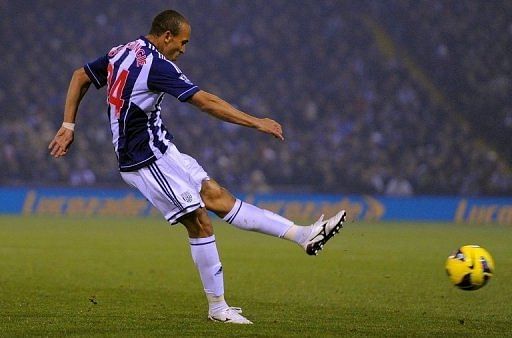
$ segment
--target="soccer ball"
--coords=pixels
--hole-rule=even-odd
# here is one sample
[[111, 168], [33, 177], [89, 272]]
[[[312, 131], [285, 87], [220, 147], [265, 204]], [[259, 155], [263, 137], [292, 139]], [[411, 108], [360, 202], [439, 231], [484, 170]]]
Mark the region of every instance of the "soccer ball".
[[449, 256], [446, 262], [446, 271], [452, 283], [459, 288], [463, 290], [476, 290], [484, 286], [492, 276], [495, 268], [494, 261], [492, 257], [487, 250], [477, 245], [465, 245], [460, 248]]

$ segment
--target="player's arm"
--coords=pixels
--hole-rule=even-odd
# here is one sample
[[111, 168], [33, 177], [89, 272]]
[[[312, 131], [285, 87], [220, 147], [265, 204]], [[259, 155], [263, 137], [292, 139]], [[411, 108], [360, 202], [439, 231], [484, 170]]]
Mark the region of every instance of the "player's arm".
[[282, 129], [281, 125], [272, 119], [264, 118], [258, 118], [243, 112], [235, 108], [227, 102], [212, 94], [202, 90], [191, 82], [173, 63], [166, 61], [160, 58], [154, 60], [148, 75], [148, 88], [157, 92], [165, 92], [172, 95], [182, 102], [188, 102], [205, 112], [221, 120], [240, 125], [257, 129], [258, 130], [270, 134], [279, 139], [284, 140]]
[[74, 132], [67, 123], [74, 124], [79, 106], [82, 99], [86, 93], [92, 81], [86, 73], [84, 68], [79, 68], [74, 72], [68, 88], [65, 104], [63, 124], [57, 132], [55, 136], [49, 145], [50, 154], [56, 158], [66, 155], [67, 152], [74, 139]]
[[270, 134], [279, 139], [284, 140], [281, 124], [269, 118], [258, 118], [243, 112], [237, 109], [227, 102], [215, 95], [202, 90], [200, 90], [192, 95], [187, 101], [201, 110], [221, 120], [232, 123], [256, 129], [262, 132]]

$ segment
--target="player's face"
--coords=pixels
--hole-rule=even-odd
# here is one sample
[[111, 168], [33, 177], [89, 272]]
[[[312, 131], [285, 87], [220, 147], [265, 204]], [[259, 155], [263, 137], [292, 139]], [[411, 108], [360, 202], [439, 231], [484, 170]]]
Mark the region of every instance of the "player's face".
[[169, 40], [164, 48], [165, 48], [164, 54], [168, 59], [172, 61], [177, 61], [178, 57], [185, 53], [185, 47], [188, 42], [190, 37], [191, 29], [189, 24], [184, 23], [181, 27], [180, 33], [176, 36], [170, 35]]

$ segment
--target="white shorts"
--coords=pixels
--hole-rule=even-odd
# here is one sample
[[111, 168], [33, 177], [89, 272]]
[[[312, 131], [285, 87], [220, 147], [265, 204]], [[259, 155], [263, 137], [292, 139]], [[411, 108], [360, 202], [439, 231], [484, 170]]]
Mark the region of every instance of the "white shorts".
[[205, 205], [200, 196], [201, 185], [203, 181], [209, 179], [208, 175], [195, 159], [186, 154], [180, 153], [174, 144], [170, 144], [169, 148], [161, 158], [151, 164], [136, 171], [130, 172], [121, 172], [122, 179], [130, 185], [135, 187], [163, 214], [167, 221], [173, 224], [177, 224], [179, 218]]

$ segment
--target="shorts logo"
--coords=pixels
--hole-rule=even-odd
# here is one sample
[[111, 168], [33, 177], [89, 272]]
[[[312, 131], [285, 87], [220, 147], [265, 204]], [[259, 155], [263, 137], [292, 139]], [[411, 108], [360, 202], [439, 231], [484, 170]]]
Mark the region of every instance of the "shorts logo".
[[182, 193], [181, 196], [183, 199], [185, 201], [189, 203], [192, 202], [193, 198], [190, 192], [187, 191], [187, 192]]

